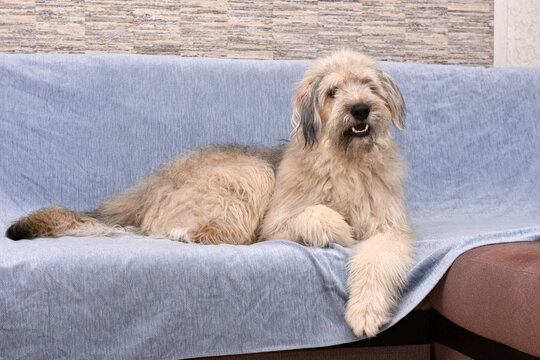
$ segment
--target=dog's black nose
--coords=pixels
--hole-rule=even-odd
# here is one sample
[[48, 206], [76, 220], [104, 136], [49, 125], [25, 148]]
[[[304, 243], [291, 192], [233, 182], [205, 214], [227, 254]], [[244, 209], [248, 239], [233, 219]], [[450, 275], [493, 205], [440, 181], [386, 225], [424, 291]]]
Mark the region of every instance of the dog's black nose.
[[368, 104], [362, 103], [357, 103], [351, 107], [350, 112], [351, 114], [356, 120], [361, 121], [365, 120], [368, 116], [370, 112], [370, 107]]

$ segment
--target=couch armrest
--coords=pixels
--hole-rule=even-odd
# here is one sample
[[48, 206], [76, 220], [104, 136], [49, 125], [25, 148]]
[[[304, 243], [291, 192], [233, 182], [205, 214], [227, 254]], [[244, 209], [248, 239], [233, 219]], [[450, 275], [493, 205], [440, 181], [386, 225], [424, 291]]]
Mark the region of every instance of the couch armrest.
[[540, 329], [540, 242], [521, 242], [484, 246], [468, 251], [458, 258], [445, 276], [431, 293], [429, 298], [433, 308], [452, 322], [485, 338], [496, 341], [528, 354], [540, 356], [540, 344], [538, 336]]

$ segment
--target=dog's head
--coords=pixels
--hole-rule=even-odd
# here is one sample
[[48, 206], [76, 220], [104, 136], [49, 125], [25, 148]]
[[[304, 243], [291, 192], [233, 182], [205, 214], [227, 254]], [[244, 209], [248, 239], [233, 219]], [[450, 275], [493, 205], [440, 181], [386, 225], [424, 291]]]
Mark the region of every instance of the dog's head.
[[293, 136], [308, 148], [322, 140], [342, 151], [349, 157], [356, 157], [360, 154], [371, 151], [376, 144], [384, 145], [391, 141], [390, 128], [392, 122], [398, 129], [403, 129], [405, 114], [405, 107], [402, 95], [394, 81], [379, 66], [375, 61], [368, 57], [351, 51], [341, 51], [315, 61], [307, 71], [293, 102], [293, 124], [295, 128]]

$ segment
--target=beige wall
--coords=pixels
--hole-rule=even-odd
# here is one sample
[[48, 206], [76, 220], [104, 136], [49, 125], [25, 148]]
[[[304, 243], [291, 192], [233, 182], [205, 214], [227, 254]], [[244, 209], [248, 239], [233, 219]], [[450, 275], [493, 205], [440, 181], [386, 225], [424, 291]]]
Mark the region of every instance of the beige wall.
[[275, 59], [312, 58], [338, 48], [347, 47], [361, 50], [381, 60], [452, 64], [484, 65], [491, 66], [493, 62], [493, 0], [376, 0], [324, 1], [309, 0], [295, 1], [272, 0], [17, 0], [0, 0], [0, 52], [46, 53], [55, 52], [88, 53], [102, 52], [164, 54], [187, 56]]
[[494, 60], [495, 66], [510, 67], [540, 67], [540, 0], [495, 0], [495, 56]]

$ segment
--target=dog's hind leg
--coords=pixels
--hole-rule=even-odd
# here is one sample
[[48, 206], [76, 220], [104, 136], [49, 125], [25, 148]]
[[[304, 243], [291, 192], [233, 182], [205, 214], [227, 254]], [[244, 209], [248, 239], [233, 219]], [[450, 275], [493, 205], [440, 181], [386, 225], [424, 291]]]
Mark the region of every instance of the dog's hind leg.
[[[125, 208], [133, 213], [134, 222], [142, 234], [150, 237], [167, 238], [177, 241], [207, 244], [249, 244], [256, 240], [257, 229], [272, 195], [275, 181], [274, 171], [270, 163], [241, 148], [227, 147], [203, 149], [195, 151], [164, 166], [150, 178], [118, 201], [109, 202], [105, 205], [114, 205], [112, 214], [119, 208], [119, 214], [126, 214]], [[124, 198], [128, 200], [132, 198], [139, 199], [136, 206], [128, 201], [126, 206], [117, 206], [125, 202]]]

